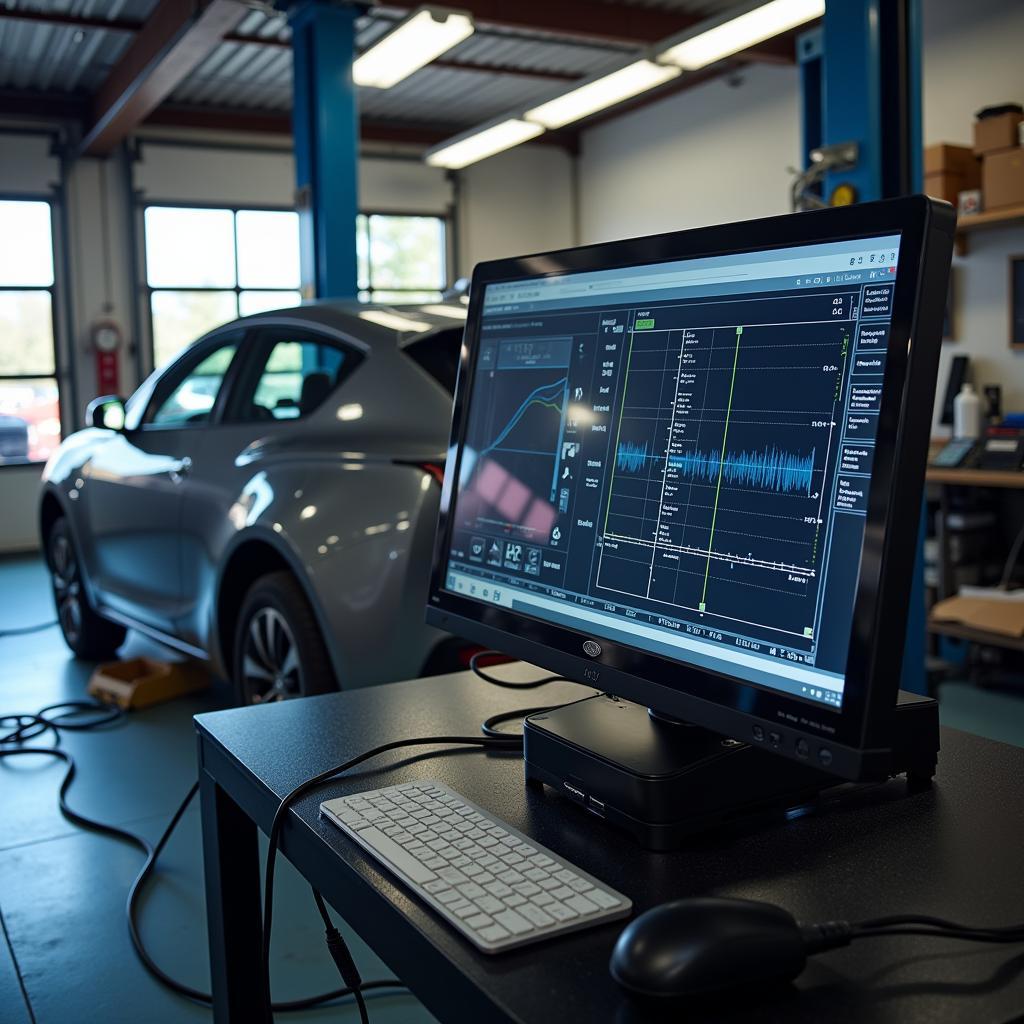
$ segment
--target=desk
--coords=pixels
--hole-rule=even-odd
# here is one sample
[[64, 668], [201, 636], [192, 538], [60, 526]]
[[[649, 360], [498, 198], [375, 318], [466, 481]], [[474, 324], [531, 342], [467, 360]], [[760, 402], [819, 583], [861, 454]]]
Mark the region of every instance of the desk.
[[[496, 956], [482, 955], [362, 855], [358, 847], [317, 816], [320, 801], [333, 795], [435, 777], [635, 900], [638, 912], [672, 898], [711, 893], [776, 901], [804, 920], [858, 919], [913, 910], [991, 926], [1024, 920], [1024, 750], [944, 729], [936, 786], [930, 791], [907, 796], [901, 781], [878, 788], [853, 803], [827, 812], [699, 837], [678, 853], [649, 853], [551, 792], [524, 789], [520, 758], [506, 753], [462, 752], [415, 758], [420, 751], [398, 751], [298, 802], [282, 832], [282, 852], [442, 1022], [572, 1022], [629, 1024], [646, 1019], [613, 983], [606, 968], [621, 922]], [[566, 683], [521, 693], [489, 687], [468, 672], [276, 704], [197, 715], [211, 963], [217, 1022], [249, 1023], [269, 1020], [259, 1002], [259, 912], [257, 827], [267, 833], [280, 798], [306, 778], [377, 744], [404, 737], [477, 732], [481, 719], [504, 709], [577, 699], [588, 691]], [[814, 959], [793, 990], [740, 1007], [726, 1005], [686, 1016], [686, 1021], [842, 1022], [1002, 1024], [1024, 1010], [1024, 946], [996, 947], [911, 937], [869, 940]]]

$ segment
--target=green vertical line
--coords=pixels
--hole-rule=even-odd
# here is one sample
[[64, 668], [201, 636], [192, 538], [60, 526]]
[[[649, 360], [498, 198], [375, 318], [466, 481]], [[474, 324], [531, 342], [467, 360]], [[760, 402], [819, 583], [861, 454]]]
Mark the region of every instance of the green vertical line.
[[740, 325], [736, 330], [736, 342], [725, 421], [720, 457], [720, 461], [712, 519], [708, 545], [708, 555], [702, 594], [699, 610], [704, 611], [710, 567], [711, 554], [714, 535], [720, 494], [721, 482], [724, 470], [724, 459], [731, 412], [736, 374], [738, 362], [738, 353], [743, 329]]
[[606, 513], [602, 535], [607, 533], [607, 526], [610, 510], [618, 448], [621, 431], [621, 425], [624, 414], [628, 384], [628, 377], [634, 336], [634, 332], [631, 330], [623, 383], [622, 403], [621, 403], [615, 443], [611, 456], [612, 465], [608, 491], [608, 499], [606, 509]]

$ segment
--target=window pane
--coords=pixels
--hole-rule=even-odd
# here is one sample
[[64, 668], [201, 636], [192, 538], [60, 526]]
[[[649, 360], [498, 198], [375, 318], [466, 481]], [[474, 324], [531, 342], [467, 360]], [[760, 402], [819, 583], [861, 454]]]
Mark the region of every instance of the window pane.
[[60, 442], [60, 418], [57, 382], [52, 379], [0, 381], [0, 465], [14, 462], [41, 461], [46, 460]]
[[441, 291], [408, 291], [374, 290], [370, 301], [382, 303], [393, 303], [400, 304], [405, 303], [438, 302], [441, 298]]
[[0, 291], [0, 375], [30, 374], [45, 375], [54, 373], [54, 347], [51, 294], [47, 291]]
[[198, 364], [173, 391], [150, 418], [150, 422], [163, 426], [182, 426], [205, 422], [213, 408], [224, 377], [236, 350], [235, 343], [217, 349]]
[[17, 201], [0, 201], [0, 285], [23, 285], [49, 287], [54, 283], [51, 219], [50, 204], [43, 202]]
[[301, 304], [301, 294], [297, 291], [246, 291], [239, 294], [239, 315], [246, 316], [268, 311], [295, 306]]
[[156, 291], [152, 295], [151, 303], [153, 330], [154, 362], [157, 367], [162, 366], [177, 355], [187, 346], [215, 327], [236, 318], [237, 314], [235, 292]]
[[274, 346], [259, 381], [253, 398], [252, 409], [242, 417], [248, 420], [277, 419], [293, 419], [311, 412], [320, 405], [336, 385], [345, 356], [344, 352], [332, 346], [310, 342], [281, 341]]
[[371, 215], [369, 219], [370, 245], [370, 283], [373, 288], [398, 288], [443, 289], [445, 284], [444, 251], [444, 222], [441, 218], [381, 215]]
[[239, 211], [237, 215], [238, 275], [240, 288], [298, 288], [300, 284], [299, 219], [297, 213], [282, 211]]
[[356, 221], [356, 236], [358, 287], [362, 289], [368, 288], [370, 284], [368, 226], [368, 219], [366, 215], [358, 214]]
[[216, 210], [151, 206], [145, 209], [145, 235], [148, 284], [152, 287], [233, 287], [235, 282], [234, 217], [230, 210]]

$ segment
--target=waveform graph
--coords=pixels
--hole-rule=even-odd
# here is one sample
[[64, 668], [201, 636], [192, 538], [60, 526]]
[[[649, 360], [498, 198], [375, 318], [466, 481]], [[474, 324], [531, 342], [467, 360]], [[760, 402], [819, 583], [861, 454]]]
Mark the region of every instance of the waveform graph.
[[[678, 372], [670, 375], [674, 390], [655, 405], [652, 384], [639, 383], [648, 400], [625, 403], [614, 453], [614, 477], [607, 493], [608, 507], [597, 586], [629, 593], [657, 605], [680, 607], [806, 636], [812, 621], [820, 570], [822, 505], [835, 452], [836, 406], [849, 348], [849, 326], [837, 322], [702, 329], [687, 353], [668, 333], [661, 338], [669, 366], [675, 343]], [[629, 512], [642, 504], [642, 517], [630, 521]]]

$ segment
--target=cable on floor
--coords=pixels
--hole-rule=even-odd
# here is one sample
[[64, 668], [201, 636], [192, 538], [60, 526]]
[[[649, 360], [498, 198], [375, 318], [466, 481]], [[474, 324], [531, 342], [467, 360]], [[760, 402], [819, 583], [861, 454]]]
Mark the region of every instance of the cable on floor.
[[[34, 713], [16, 713], [0, 715], [0, 727], [9, 730], [0, 735], [0, 758], [35, 755], [55, 757], [65, 764], [65, 773], [58, 790], [58, 806], [64, 818], [78, 827], [104, 835], [135, 847], [144, 854], [145, 860], [128, 892], [125, 911], [129, 934], [134, 950], [143, 968], [166, 988], [202, 1006], [212, 1006], [212, 995], [174, 979], [158, 965], [145, 947], [138, 921], [139, 901], [162, 852], [198, 790], [198, 782], [192, 785], [155, 845], [136, 833], [91, 818], [74, 810], [67, 802], [67, 795], [77, 774], [77, 765], [72, 755], [58, 746], [63, 731], [87, 731], [107, 725], [123, 717], [124, 713], [121, 709], [97, 702], [82, 700], [50, 705]], [[273, 1011], [280, 1012], [306, 1010], [352, 996], [361, 1008], [361, 1015], [365, 1013], [364, 993], [402, 990], [406, 987], [398, 980], [382, 979], [358, 983], [358, 992], [350, 986], [314, 996], [273, 1004]], [[28, 743], [49, 730], [54, 734], [53, 746], [33, 746]]]
[[0, 639], [12, 637], [28, 635], [45, 631], [55, 627], [59, 624], [55, 619], [44, 623], [21, 627], [0, 630]]

